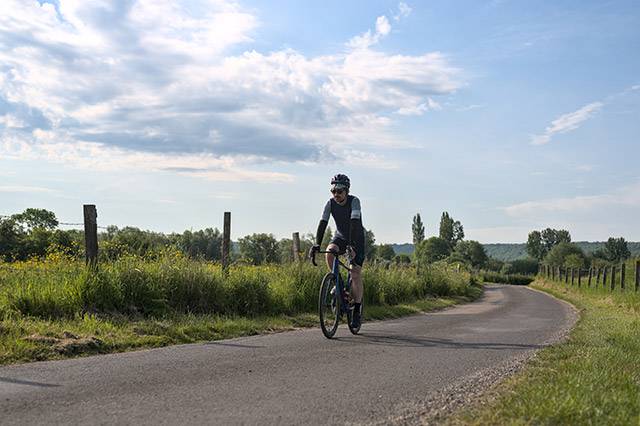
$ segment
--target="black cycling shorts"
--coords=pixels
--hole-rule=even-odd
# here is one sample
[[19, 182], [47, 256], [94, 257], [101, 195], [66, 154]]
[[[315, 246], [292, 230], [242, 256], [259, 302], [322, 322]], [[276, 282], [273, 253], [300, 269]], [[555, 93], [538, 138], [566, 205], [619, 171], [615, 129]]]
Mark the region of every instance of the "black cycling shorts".
[[[365, 256], [364, 243], [360, 243], [360, 245], [357, 241], [354, 247], [356, 254], [353, 263], [357, 265], [362, 267], [364, 262]], [[339, 254], [343, 254], [346, 252], [347, 242], [343, 239], [339, 237], [334, 236], [330, 243], [338, 246], [339, 250]]]

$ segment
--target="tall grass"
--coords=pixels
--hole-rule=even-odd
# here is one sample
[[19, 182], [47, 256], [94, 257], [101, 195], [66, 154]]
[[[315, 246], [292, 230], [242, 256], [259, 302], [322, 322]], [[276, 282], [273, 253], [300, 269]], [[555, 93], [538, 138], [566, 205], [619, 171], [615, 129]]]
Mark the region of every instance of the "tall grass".
[[[147, 317], [160, 317], [177, 313], [214, 314], [253, 316], [267, 314], [293, 314], [312, 311], [316, 308], [318, 288], [326, 269], [305, 263], [264, 266], [241, 266], [231, 267], [227, 276], [223, 275], [220, 265], [188, 259], [178, 253], [166, 253], [151, 259], [131, 256], [109, 263], [103, 263], [96, 272], [88, 271], [83, 262], [55, 254], [43, 260], [9, 263], [0, 263], [0, 319], [27, 316], [51, 319], [70, 318], [88, 313], [95, 313]], [[405, 266], [368, 266], [364, 269], [365, 303], [372, 305], [392, 305], [414, 301], [429, 296], [467, 296], [474, 291], [471, 276], [465, 272], [455, 273], [446, 264], [434, 265], [418, 274], [414, 268]]]

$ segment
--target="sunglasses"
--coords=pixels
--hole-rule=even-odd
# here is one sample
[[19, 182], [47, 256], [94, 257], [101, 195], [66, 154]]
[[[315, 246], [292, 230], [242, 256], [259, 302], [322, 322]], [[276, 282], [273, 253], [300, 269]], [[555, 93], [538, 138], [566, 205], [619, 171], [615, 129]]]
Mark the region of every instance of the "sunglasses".
[[343, 189], [332, 189], [331, 192], [333, 194], [341, 194], [345, 192], [345, 190]]

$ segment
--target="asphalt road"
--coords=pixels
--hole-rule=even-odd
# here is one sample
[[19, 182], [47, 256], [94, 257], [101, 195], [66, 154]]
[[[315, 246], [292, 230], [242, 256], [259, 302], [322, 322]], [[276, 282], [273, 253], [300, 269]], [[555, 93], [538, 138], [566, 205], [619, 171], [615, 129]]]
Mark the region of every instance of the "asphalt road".
[[318, 328], [268, 335], [61, 361], [42, 362], [0, 367], [0, 424], [326, 424], [379, 421], [393, 415], [402, 406], [421, 403], [426, 396], [456, 381], [541, 347], [556, 333], [571, 324], [572, 312], [569, 306], [542, 293], [516, 286], [489, 286], [481, 301], [434, 313], [387, 321], [364, 323], [360, 336], [352, 336], [344, 325], [333, 340], [327, 340]]

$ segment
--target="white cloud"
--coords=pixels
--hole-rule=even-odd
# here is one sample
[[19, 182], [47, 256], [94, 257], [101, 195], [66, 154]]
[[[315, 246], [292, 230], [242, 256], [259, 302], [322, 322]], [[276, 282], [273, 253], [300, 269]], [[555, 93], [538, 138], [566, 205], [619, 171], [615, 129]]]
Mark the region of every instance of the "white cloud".
[[411, 13], [412, 12], [412, 8], [405, 3], [401, 1], [398, 5], [398, 12], [394, 17], [394, 21], [399, 21], [400, 19], [408, 17]]
[[640, 182], [610, 193], [587, 196], [581, 196], [562, 198], [557, 198], [535, 201], [529, 201], [509, 206], [503, 209], [509, 216], [516, 217], [530, 216], [553, 212], [565, 212], [588, 211], [607, 206], [609, 207], [618, 206], [640, 207]]
[[2, 185], [0, 188], [0, 192], [11, 193], [51, 193], [56, 191], [51, 189], [42, 187], [26, 186], [20, 186]]
[[[158, 164], [206, 163], [196, 175], [212, 179], [290, 179], [284, 174], [249, 171], [254, 162], [315, 162], [340, 157], [345, 149], [373, 149], [377, 146], [404, 146], [406, 142], [396, 137], [391, 130], [398, 111], [420, 114], [439, 107], [435, 96], [451, 93], [461, 86], [459, 72], [440, 51], [416, 55], [398, 55], [377, 51], [372, 47], [392, 32], [387, 16], [378, 17], [372, 30], [352, 39], [346, 51], [312, 58], [294, 50], [279, 50], [267, 54], [248, 49], [259, 19], [233, 2], [220, 0], [196, 0], [188, 2], [137, 0], [126, 7], [114, 2], [63, 1], [57, 12], [51, 4], [7, 0], [0, 3], [0, 41], [0, 105], [9, 111], [0, 118], [0, 157], [45, 159], [74, 165], [95, 163], [96, 154], [104, 157], [99, 167], [121, 167], [104, 163], [109, 160], [132, 165], [141, 157], [144, 166], [154, 170]], [[401, 3], [399, 8], [405, 16], [411, 11]]]
[[547, 127], [542, 135], [533, 135], [531, 142], [534, 145], [540, 145], [548, 143], [551, 139], [553, 135], [565, 133], [577, 129], [582, 123], [590, 118], [601, 109], [604, 104], [601, 102], [593, 102], [573, 112], [562, 115], [555, 120], [552, 121], [550, 126]]

